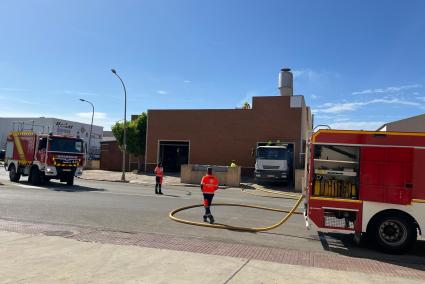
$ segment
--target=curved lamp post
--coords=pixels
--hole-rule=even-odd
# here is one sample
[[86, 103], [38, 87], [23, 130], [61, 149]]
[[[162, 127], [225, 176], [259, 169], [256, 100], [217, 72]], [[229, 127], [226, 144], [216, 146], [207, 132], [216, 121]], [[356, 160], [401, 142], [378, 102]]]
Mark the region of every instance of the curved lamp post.
[[89, 138], [88, 146], [89, 158], [90, 156], [91, 143], [92, 131], [93, 124], [94, 112], [94, 106], [92, 102], [91, 104], [91, 102], [81, 98], [80, 97], [80, 101], [89, 103], [92, 107], [92, 113], [90, 129]]
[[115, 69], [111, 69], [111, 72], [118, 77], [118, 78], [121, 82], [124, 90], [124, 96], [125, 100], [124, 107], [124, 128], [123, 147], [122, 168], [122, 175], [121, 180], [124, 181], [125, 181], [125, 162], [126, 144], [126, 112], [127, 98], [125, 85], [123, 81], [119, 75], [117, 73]]

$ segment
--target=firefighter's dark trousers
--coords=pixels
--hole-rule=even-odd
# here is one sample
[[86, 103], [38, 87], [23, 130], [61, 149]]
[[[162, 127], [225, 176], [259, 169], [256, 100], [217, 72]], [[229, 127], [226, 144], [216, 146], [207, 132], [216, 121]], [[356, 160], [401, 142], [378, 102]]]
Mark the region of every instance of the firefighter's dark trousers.
[[205, 212], [204, 217], [208, 217], [212, 215], [210, 209], [211, 204], [214, 196], [214, 194], [208, 194], [204, 193], [203, 195], [204, 199], [204, 204]]
[[162, 178], [160, 176], [156, 176], [156, 180], [155, 191], [156, 194], [162, 194], [161, 189]]

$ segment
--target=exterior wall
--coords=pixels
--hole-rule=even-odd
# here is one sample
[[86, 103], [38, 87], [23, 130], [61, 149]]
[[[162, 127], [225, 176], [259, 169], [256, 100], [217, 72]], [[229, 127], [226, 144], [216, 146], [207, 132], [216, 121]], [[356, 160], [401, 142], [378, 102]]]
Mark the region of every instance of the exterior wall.
[[401, 120], [393, 122], [386, 124], [386, 131], [391, 131], [412, 132], [425, 132], [425, 114]]
[[88, 160], [86, 163], [85, 169], [90, 170], [99, 170], [100, 168], [100, 160]]
[[305, 185], [304, 174], [304, 170], [302, 169], [297, 169], [299, 170], [295, 170], [295, 177], [294, 188], [295, 192], [303, 192], [303, 186]]
[[305, 154], [307, 142], [306, 141], [308, 137], [309, 132], [311, 131], [313, 126], [312, 124], [312, 120], [311, 109], [308, 107], [303, 107], [302, 110], [301, 128], [300, 137], [301, 144], [300, 147], [300, 153], [304, 153], [300, 155], [299, 156], [299, 163], [303, 164], [304, 162], [305, 164]]
[[[90, 124], [83, 123], [65, 120], [53, 118], [43, 118], [45, 117], [37, 118], [19, 118], [15, 117], [13, 118], [7, 117], [9, 118], [0, 118], [0, 149], [3, 149], [8, 133], [13, 130], [14, 122], [24, 122], [26, 123], [26, 130], [31, 130], [32, 127], [35, 132], [42, 132], [47, 133], [51, 132], [55, 134], [64, 135], [80, 136], [82, 138], [88, 143], [89, 140]], [[100, 141], [102, 140], [103, 132], [103, 127], [99, 126], [93, 125], [92, 130], [92, 134], [91, 145], [94, 153], [100, 152]], [[15, 129], [16, 131], [19, 124], [15, 123]], [[34, 123], [34, 127], [30, 126]]]
[[[215, 172], [214, 174], [218, 180], [220, 185], [224, 185], [234, 187], [239, 187], [241, 178], [241, 167], [228, 167], [226, 172]], [[182, 165], [181, 170], [181, 183], [195, 184], [200, 185], [201, 179], [205, 175], [205, 171], [193, 171], [193, 165], [189, 164], [187, 165]]]
[[[262, 141], [277, 141], [295, 143], [295, 167], [299, 168], [303, 166], [299, 158], [301, 144], [302, 112], [305, 108], [303, 96], [275, 96], [271, 97], [253, 97], [252, 109], [204, 110], [148, 110], [147, 148], [146, 157], [148, 171], [152, 168], [157, 161], [159, 140], [189, 141], [189, 164], [196, 164], [227, 165], [233, 160], [241, 167], [254, 169], [255, 158], [252, 154], [256, 147], [256, 143]], [[292, 101], [296, 103], [294, 107], [290, 106]]]
[[[122, 169], [122, 152], [118, 145], [117, 141], [110, 141], [106, 142], [101, 142], [100, 169], [102, 170], [117, 171], [121, 171]], [[126, 161], [128, 161], [128, 155], [126, 155]], [[128, 170], [128, 166], [126, 169]]]
[[[101, 142], [100, 167], [101, 170], [118, 171], [122, 171], [122, 152], [116, 140], [111, 141], [105, 141]], [[139, 170], [144, 168], [144, 157], [142, 156], [138, 157], [133, 155], [126, 154], [126, 171]]]

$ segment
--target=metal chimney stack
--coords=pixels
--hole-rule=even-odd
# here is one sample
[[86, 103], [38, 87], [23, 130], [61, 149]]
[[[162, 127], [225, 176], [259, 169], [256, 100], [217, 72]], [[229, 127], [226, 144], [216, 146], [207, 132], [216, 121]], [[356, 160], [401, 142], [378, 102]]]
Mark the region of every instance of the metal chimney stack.
[[278, 86], [280, 93], [281, 96], [292, 96], [293, 94], [293, 75], [290, 68], [282, 68], [279, 74], [279, 81]]

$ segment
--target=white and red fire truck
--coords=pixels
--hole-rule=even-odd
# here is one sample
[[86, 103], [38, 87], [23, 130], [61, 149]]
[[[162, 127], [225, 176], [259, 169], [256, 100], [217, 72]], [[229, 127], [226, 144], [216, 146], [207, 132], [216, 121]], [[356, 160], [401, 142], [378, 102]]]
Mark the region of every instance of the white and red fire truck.
[[52, 179], [58, 179], [62, 182], [66, 182], [69, 186], [74, 184], [74, 176], [78, 176], [82, 174], [85, 158], [84, 141], [79, 138], [48, 134], [38, 134], [32, 131], [14, 131], [9, 133], [6, 146], [5, 162], [4, 166], [9, 173], [9, 177], [12, 182], [18, 182], [21, 176], [29, 176], [29, 182], [35, 186], [43, 182]]
[[400, 253], [410, 248], [417, 238], [417, 234], [425, 229], [425, 133], [381, 132], [332, 130], [322, 130], [314, 133], [310, 139], [307, 159], [306, 176], [307, 183], [306, 192], [307, 222], [312, 221], [317, 227], [334, 230], [353, 231], [358, 239], [362, 234], [366, 236], [368, 240], [373, 240], [381, 250], [394, 253]]

